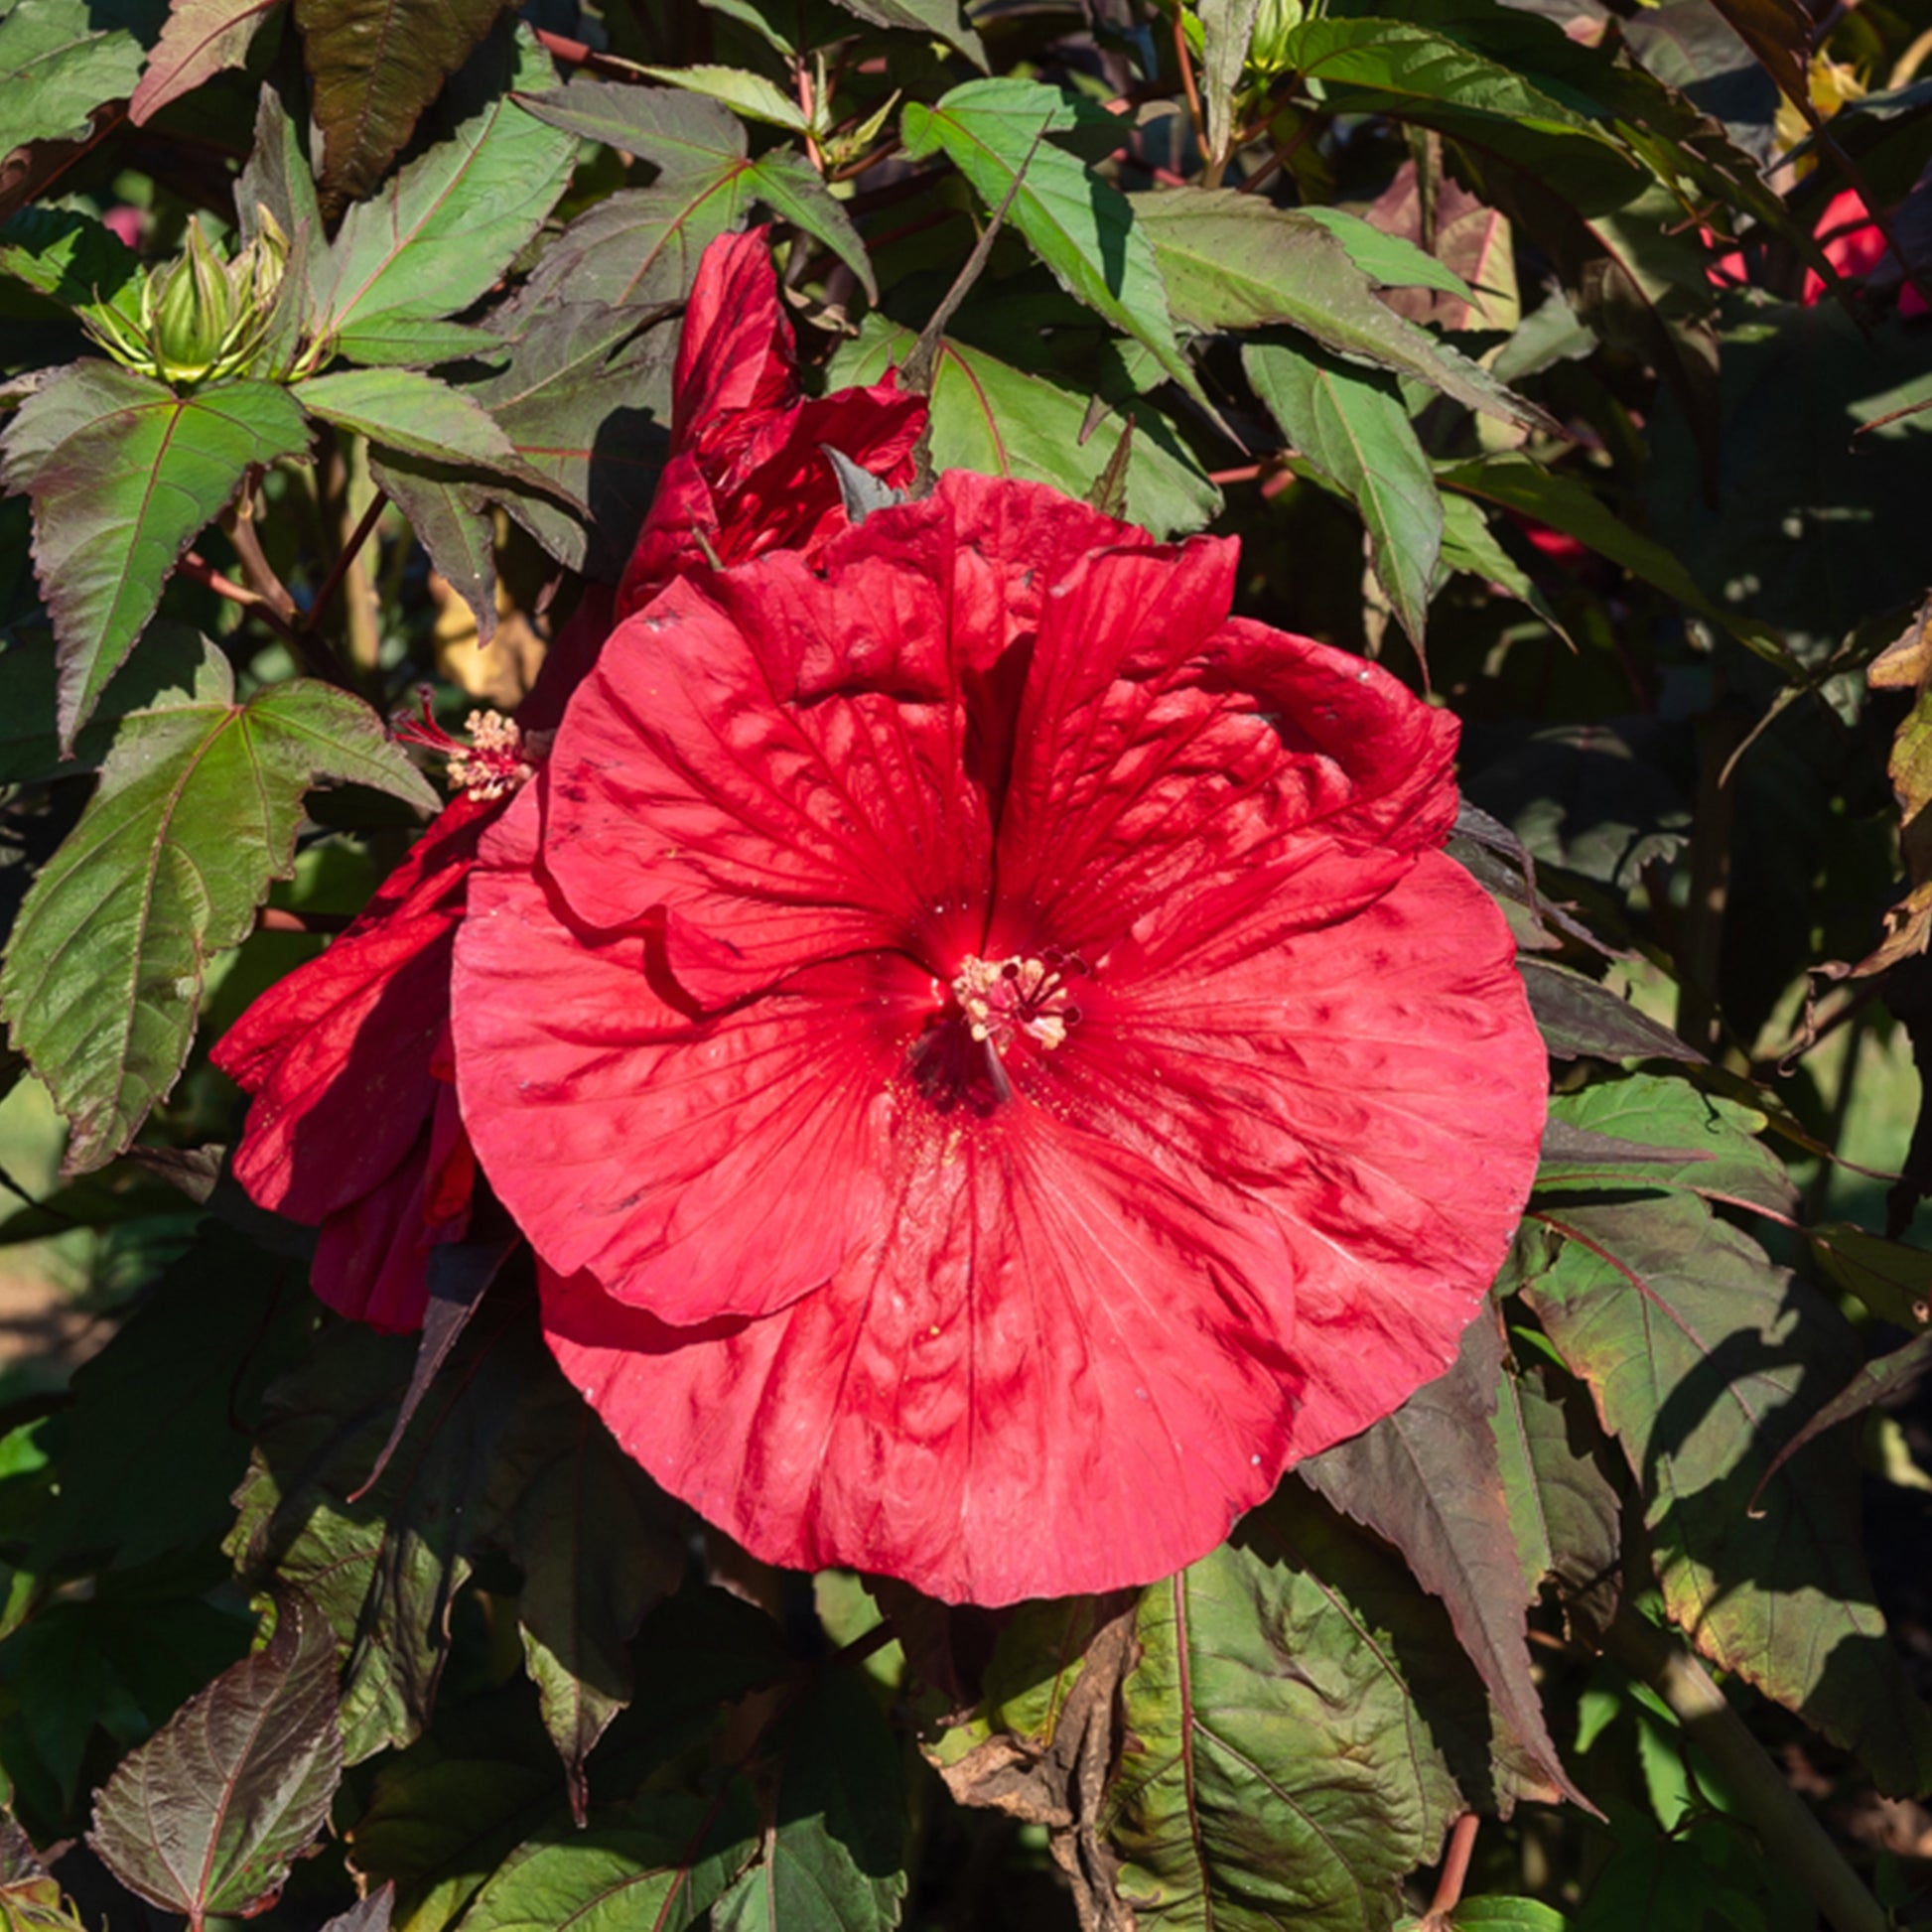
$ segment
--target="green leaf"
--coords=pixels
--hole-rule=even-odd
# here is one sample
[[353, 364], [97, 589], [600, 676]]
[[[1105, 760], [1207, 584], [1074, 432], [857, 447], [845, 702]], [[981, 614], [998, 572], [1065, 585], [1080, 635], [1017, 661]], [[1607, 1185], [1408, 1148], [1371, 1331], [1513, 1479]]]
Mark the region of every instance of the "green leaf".
[[1478, 296], [1460, 274], [1405, 236], [1387, 230], [1337, 207], [1311, 207], [1298, 211], [1324, 228], [1339, 241], [1356, 267], [1379, 287], [1426, 288], [1447, 294], [1474, 307]]
[[683, 1529], [651, 1482], [621, 1449], [589, 1407], [561, 1385], [541, 1436], [552, 1453], [531, 1474], [507, 1526], [507, 1546], [526, 1576], [517, 1610], [527, 1673], [538, 1688], [544, 1725], [564, 1761], [574, 1813], [581, 1824], [588, 1805], [585, 1760], [633, 1691], [628, 1646], [646, 1612], [680, 1583], [684, 1568]]
[[[1081, 442], [1092, 397], [1015, 367], [949, 337], [939, 344], [929, 395], [932, 457], [936, 466], [1051, 483], [1070, 495], [1084, 497], [1104, 471], [1118, 438], [1103, 429]], [[1221, 497], [1156, 410], [1130, 403], [1124, 413], [1137, 427], [1127, 478], [1128, 517], [1164, 537], [1202, 528], [1219, 511]], [[838, 384], [869, 384], [905, 359], [915, 336], [874, 314], [865, 320], [858, 339], [834, 356], [827, 379]]]
[[248, 469], [302, 454], [309, 436], [300, 411], [283, 390], [248, 379], [222, 383], [183, 397], [156, 381], [110, 363], [90, 360], [70, 365], [26, 400], [0, 438], [0, 483], [32, 496], [36, 569], [61, 646], [59, 724], [64, 746], [69, 745], [156, 609], [166, 580], [191, 542], [234, 496]]
[[[1705, 1093], [1683, 1078], [1636, 1074], [1553, 1098], [1549, 1112], [1552, 1124], [1658, 1150], [1640, 1177], [1643, 1186], [1679, 1189], [1787, 1219], [1796, 1207], [1796, 1190], [1781, 1161], [1757, 1136], [1767, 1124], [1765, 1114], [1733, 1101]], [[1591, 1191], [1630, 1180], [1620, 1163], [1602, 1164], [1586, 1158], [1547, 1160], [1538, 1168], [1537, 1192], [1574, 1189]]]
[[386, 1761], [376, 1773], [374, 1795], [352, 1828], [350, 1853], [354, 1869], [364, 1882], [394, 1882], [401, 1902], [395, 1921], [410, 1932], [438, 1932], [456, 1922], [483, 1882], [507, 1855], [547, 1823], [569, 1821], [558, 1787], [557, 1769], [541, 1731], [533, 1722], [484, 1755], [481, 1744], [465, 1739], [463, 1755], [446, 1755], [434, 1744], [421, 1744]]
[[1485, 57], [1448, 34], [1406, 19], [1323, 17], [1304, 21], [1286, 34], [1280, 57], [1282, 65], [1321, 83], [1325, 102], [1338, 112], [1381, 112], [1439, 127], [1443, 132], [1505, 143], [1508, 151], [1551, 167], [1586, 166], [1590, 148], [1617, 148], [1599, 107], [1585, 97], [1558, 98], [1558, 82], [1539, 87], [1515, 68]]
[[1454, 571], [1469, 574], [1521, 601], [1575, 650], [1577, 644], [1542, 592], [1500, 544], [1490, 528], [1485, 512], [1471, 499], [1453, 494], [1445, 497], [1438, 493], [1445, 519], [1438, 565], [1438, 585]]
[[253, 149], [233, 189], [237, 219], [243, 245], [259, 242], [272, 223], [288, 241], [289, 252], [270, 330], [258, 367], [292, 371], [305, 342], [314, 332], [322, 287], [330, 272], [326, 232], [306, 154], [295, 129], [273, 88], [264, 83], [259, 96]]
[[1135, 1627], [1141, 1652], [1121, 1687], [1126, 1746], [1108, 1795], [1107, 1838], [1122, 1860], [1116, 1885], [1146, 1932], [1266, 1932], [1291, 1923], [1300, 1932], [1381, 1932], [1395, 1920], [1400, 1878], [1435, 1857], [1449, 1823], [1485, 1782], [1488, 1713], [1439, 1605], [1419, 1593], [1397, 1561], [1345, 1526], [1292, 1482], [1241, 1522], [1232, 1541], [1144, 1594]]
[[1460, 1899], [1444, 1918], [1404, 1919], [1396, 1932], [1568, 1932], [1570, 1921], [1554, 1907], [1533, 1899], [1496, 1896], [1478, 1896]]
[[526, 286], [530, 300], [553, 303], [578, 302], [623, 309], [682, 302], [689, 294], [703, 250], [720, 235], [740, 229], [750, 216], [751, 200], [746, 187], [752, 164], [743, 155], [727, 158], [713, 176], [676, 178], [644, 189], [620, 191], [580, 214], [548, 247]]
[[484, 39], [508, 0], [293, 0], [311, 84], [311, 114], [321, 139], [317, 182], [325, 211], [332, 214], [371, 193], [410, 137], [421, 114]]
[[1412, 426], [1398, 386], [1388, 375], [1357, 372], [1318, 352], [1254, 342], [1244, 347], [1243, 364], [1251, 383], [1294, 449], [1346, 494], [1359, 510], [1367, 530], [1373, 570], [1426, 668], [1425, 644], [1428, 607], [1443, 539], [1444, 513], [1431, 465]]
[[267, 1256], [230, 1230], [211, 1222], [102, 1351], [75, 1372], [72, 1405], [48, 1424], [43, 1445], [60, 1468], [60, 1493], [39, 1527], [30, 1562], [43, 1575], [84, 1558], [90, 1569], [133, 1568], [174, 1550], [217, 1541], [232, 1516], [229, 1498], [247, 1466], [247, 1441], [234, 1419], [252, 1414], [265, 1384], [302, 1344], [312, 1311], [302, 1267]]
[[1540, 1777], [1578, 1802], [1587, 1805], [1565, 1771], [1545, 1720], [1529, 1661], [1526, 1609], [1536, 1590], [1514, 1530], [1493, 1422], [1505, 1376], [1500, 1320], [1486, 1306], [1465, 1329], [1457, 1362], [1371, 1429], [1301, 1463], [1297, 1474], [1334, 1507], [1396, 1546], [1423, 1587], [1445, 1603], [1460, 1644]]
[[[370, 330], [379, 324], [443, 318], [469, 306], [494, 284], [515, 254], [532, 238], [568, 183], [577, 156], [574, 140], [528, 113], [505, 93], [487, 100], [458, 126], [453, 136], [399, 169], [375, 198], [349, 207], [319, 275], [323, 293], [320, 312], [334, 331]], [[518, 35], [511, 86], [528, 91], [554, 78], [550, 61], [523, 29]]]
[[275, 1634], [265, 1649], [231, 1667], [180, 1711], [152, 1739], [124, 1759], [97, 1798], [89, 1846], [122, 1883], [163, 1910], [187, 1914], [192, 1932], [200, 1932], [207, 1915], [249, 1914], [273, 1901], [295, 1858], [305, 1850], [325, 1821], [344, 1764], [337, 1719], [334, 1642], [325, 1620], [300, 1594], [278, 1599]]
[[345, 1656], [341, 1711], [345, 1761], [356, 1763], [388, 1743], [407, 1743], [427, 1721], [448, 1649], [447, 1606], [469, 1574], [469, 1553], [499, 1518], [492, 1463], [536, 1367], [514, 1308], [489, 1305], [468, 1326], [436, 1401], [425, 1404], [377, 1483], [359, 1499], [409, 1376], [412, 1343], [348, 1323], [327, 1331], [307, 1362], [271, 1389], [249, 1472], [236, 1495], [239, 1513], [226, 1547], [250, 1580], [293, 1587], [314, 1598]]
[[41, 873], [22, 906], [0, 978], [0, 1002], [17, 1047], [25, 1052], [71, 1126], [67, 1172], [91, 1172], [128, 1147], [150, 1108], [170, 1091], [192, 1044], [208, 956], [245, 938], [273, 879], [290, 877], [304, 796], [318, 782], [358, 782], [432, 810], [437, 796], [359, 699], [308, 680], [270, 687], [237, 705], [226, 660], [211, 645], [194, 697], [126, 714], [79, 824]]
[[736, 1831], [744, 1822], [695, 1797], [664, 1792], [595, 1815], [588, 1829], [537, 1839], [518, 1849], [486, 1881], [462, 1916], [463, 1932], [549, 1932], [566, 1925], [574, 1932], [630, 1932], [644, 1924], [659, 1932], [682, 1932], [717, 1899], [750, 1850]]
[[837, 4], [856, 17], [884, 28], [901, 28], [947, 44], [966, 56], [983, 73], [989, 69], [984, 45], [958, 0], [837, 0]]
[[721, 158], [747, 154], [746, 137], [734, 115], [711, 100], [674, 88], [654, 88], [603, 80], [580, 72], [562, 86], [517, 95], [520, 106], [550, 125], [650, 162], [671, 179], [714, 173]]
[[343, 371], [298, 383], [292, 393], [309, 414], [363, 435], [385, 448], [445, 462], [494, 468], [516, 463], [515, 451], [507, 435], [470, 395], [421, 372], [397, 368]]
[[[967, 1719], [949, 1723], [935, 1739], [921, 1739], [927, 1759], [946, 1776], [972, 1752], [1001, 1737], [1018, 1743], [1026, 1757], [1038, 1759], [1051, 1748], [1072, 1692], [1086, 1667], [1086, 1652], [1106, 1621], [1108, 1599], [1079, 1597], [1023, 1601], [1002, 1624], [981, 1677], [979, 1702]], [[888, 1598], [881, 1602], [897, 1628], [904, 1632], [909, 1621], [902, 1604]], [[917, 1668], [917, 1642], [909, 1644]]]
[[1600, 1460], [1602, 1435], [1570, 1379], [1543, 1361], [1504, 1373], [1495, 1420], [1511, 1519], [1520, 1545], [1535, 1563], [1534, 1585], [1547, 1576], [1556, 1580], [1568, 1621], [1586, 1643], [1597, 1643], [1617, 1609], [1622, 1585], [1622, 1497]]
[[82, 0], [9, 0], [0, 7], [0, 158], [34, 141], [76, 139], [86, 134], [93, 109], [109, 101], [127, 97], [135, 87], [144, 55], [139, 41], [122, 27], [96, 23], [97, 10]]
[[174, 0], [129, 105], [129, 119], [142, 125], [168, 104], [192, 91], [216, 74], [242, 65], [258, 28], [283, 0]]
[[119, 237], [93, 217], [73, 209], [22, 208], [0, 224], [0, 270], [72, 310], [85, 311], [100, 307], [119, 308], [133, 296], [140, 271], [139, 260]]
[[904, 1854], [908, 1826], [901, 1753], [862, 1672], [833, 1668], [824, 1674], [781, 1724], [771, 1742], [780, 1755], [776, 1801], [766, 1825], [763, 1856], [725, 1892], [712, 1912], [714, 1932], [755, 1932], [758, 1927], [784, 1927], [786, 1932], [893, 1932], [906, 1888]]
[[1670, 550], [1621, 521], [1584, 483], [1567, 474], [1548, 470], [1526, 457], [1502, 457], [1450, 465], [1438, 473], [1442, 484], [1515, 510], [1578, 539], [1700, 616], [1718, 624], [1774, 663], [1788, 665], [1789, 657], [1770, 631], [1714, 606]]
[[259, 96], [253, 148], [235, 186], [235, 206], [244, 241], [253, 241], [263, 231], [257, 211], [265, 207], [289, 238], [305, 230], [320, 252], [325, 230], [312, 174], [300, 137], [274, 89], [264, 83]]
[[[479, 646], [490, 643], [497, 624], [496, 593], [497, 579], [490, 483], [452, 465], [408, 457], [400, 453], [377, 450], [370, 453], [370, 477], [395, 501], [435, 568], [462, 598], [477, 621]], [[558, 510], [558, 523], [575, 533], [576, 523]]]
[[774, 215], [826, 244], [854, 273], [875, 303], [880, 292], [865, 244], [842, 204], [833, 197], [818, 174], [805, 158], [787, 149], [776, 149], [759, 158], [744, 178], [744, 190], [752, 204], [765, 206]]
[[1026, 238], [1065, 290], [1150, 349], [1166, 373], [1198, 398], [1198, 379], [1175, 342], [1168, 297], [1151, 241], [1137, 219], [1135, 204], [1045, 136], [1117, 125], [1105, 111], [1058, 89], [1016, 77], [971, 81], [948, 92], [935, 106], [909, 102], [900, 119], [906, 156], [915, 161], [942, 149], [992, 210], [1012, 198], [1006, 217]]
[[776, 126], [801, 135], [810, 130], [802, 109], [762, 74], [716, 65], [698, 65], [685, 68], [643, 67], [638, 69], [670, 85], [722, 102], [743, 117]]
[[151, 624], [123, 666], [107, 686], [88, 725], [78, 734], [69, 755], [63, 759], [56, 726], [57, 655], [50, 638], [33, 639], [0, 651], [0, 785], [40, 782], [96, 768], [108, 754], [118, 722], [129, 712], [192, 697], [204, 665], [207, 648], [200, 634], [187, 625], [161, 621]]
[[1932, 1254], [1902, 1243], [1886, 1240], [1849, 1222], [1830, 1222], [1806, 1230], [1815, 1255], [1832, 1280], [1859, 1299], [1871, 1312], [1908, 1330], [1925, 1328], [1932, 1319]]
[[1825, 1404], [1781, 1449], [1762, 1480], [1759, 1489], [1775, 1481], [1788, 1459], [1828, 1431], [1877, 1405], [1903, 1405], [1932, 1365], [1932, 1332], [1921, 1332], [1899, 1347], [1861, 1367], [1846, 1387]]
[[1533, 1012], [1552, 1057], [1574, 1059], [1587, 1055], [1617, 1062], [1658, 1057], [1692, 1062], [1702, 1057], [1676, 1035], [1650, 1019], [1625, 1000], [1586, 976], [1551, 962], [1524, 958], [1518, 961]]
[[1211, 163], [1225, 164], [1231, 153], [1236, 124], [1236, 101], [1260, 10], [1260, 0], [1200, 0], [1198, 12], [1202, 38], [1199, 87], [1205, 116], [1206, 154]]
[[505, 345], [502, 339], [478, 327], [450, 322], [386, 316], [340, 333], [334, 341], [338, 353], [364, 366], [422, 368], [458, 360], [502, 361]]
[[1141, 226], [1151, 239], [1175, 315], [1185, 325], [1206, 331], [1255, 329], [1278, 323], [1297, 328], [1336, 354], [1419, 379], [1470, 407], [1517, 426], [1546, 426], [1543, 414], [1465, 356], [1387, 307], [1374, 295], [1370, 278], [1323, 223], [1301, 211], [1280, 209], [1238, 191], [1185, 190], [1145, 193], [1131, 198]]
[[1626, 1169], [1618, 1185], [1557, 1194], [1533, 1213], [1562, 1243], [1524, 1292], [1567, 1363], [1587, 1384], [1638, 1480], [1667, 1611], [1710, 1659], [1737, 1673], [1863, 1757], [1884, 1790], [1920, 1789], [1932, 1770], [1932, 1719], [1911, 1696], [1885, 1634], [1859, 1539], [1855, 1446], [1842, 1440], [1814, 1448], [1766, 1490], [1758, 1516], [1748, 1506], [1763, 1469], [1812, 1409], [1859, 1365], [1854, 1338], [1834, 1308], [1687, 1190], [1637, 1191]]

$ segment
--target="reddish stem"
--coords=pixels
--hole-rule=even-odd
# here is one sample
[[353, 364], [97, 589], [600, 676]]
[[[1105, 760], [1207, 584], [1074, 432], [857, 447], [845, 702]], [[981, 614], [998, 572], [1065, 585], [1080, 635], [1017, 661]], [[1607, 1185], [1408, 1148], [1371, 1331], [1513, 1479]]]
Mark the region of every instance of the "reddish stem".
[[1447, 1928], [1451, 1914], [1461, 1897], [1480, 1821], [1478, 1814], [1471, 1812], [1459, 1816], [1452, 1829], [1434, 1896], [1423, 1922], [1423, 1928]]
[[375, 527], [389, 500], [385, 491], [377, 489], [366, 509], [348, 538], [320, 589], [308, 614], [304, 627], [312, 630], [320, 621], [334, 601], [347, 572]]
[[1176, 2], [1172, 18], [1174, 50], [1196, 139], [1204, 148], [1206, 138], [1203, 114], [1187, 47], [1182, 14]]
[[352, 915], [321, 912], [304, 913], [275, 907], [263, 907], [258, 914], [257, 925], [260, 930], [321, 934], [337, 933], [345, 930], [352, 922]]
[[539, 44], [559, 60], [619, 78], [636, 81], [647, 78], [636, 64], [593, 48], [586, 43], [542, 29], [532, 29]]

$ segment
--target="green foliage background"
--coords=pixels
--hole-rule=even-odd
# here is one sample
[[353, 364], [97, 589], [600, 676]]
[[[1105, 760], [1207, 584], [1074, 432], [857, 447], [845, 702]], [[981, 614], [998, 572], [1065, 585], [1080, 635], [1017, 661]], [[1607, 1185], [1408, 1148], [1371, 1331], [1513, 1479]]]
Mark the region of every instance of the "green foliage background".
[[[1931, 1052], [1926, 454], [1932, 404], [1932, 17], [1900, 0], [1811, 19], [1790, 0], [28, 0], [0, 5], [0, 1007], [9, 1022], [0, 1130], [65, 1162], [0, 1221], [0, 1244], [71, 1278], [110, 1341], [70, 1378], [31, 1362], [0, 1381], [0, 1904], [9, 1925], [226, 1923], [367, 1932], [617, 1926], [1315, 1928], [1515, 1928], [1876, 1927], [1932, 1920], [1928, 1417], [1918, 1402], [1932, 1259], [1910, 1236], [1932, 1170], [1908, 1063]], [[1046, 482], [1168, 536], [1210, 527], [1243, 539], [1242, 610], [1384, 660], [1461, 716], [1466, 813], [1452, 849], [1508, 911], [1553, 1068], [1552, 1135], [1515, 1252], [1456, 1368], [1376, 1429], [1304, 1466], [1215, 1553], [1145, 1591], [974, 1613], [850, 1576], [767, 1572], [666, 1501], [550, 1366], [509, 1240], [452, 1251], [447, 1360], [406, 1408], [417, 1345], [326, 1317], [305, 1289], [309, 1235], [253, 1210], [223, 1170], [240, 1102], [205, 1062], [208, 1039], [362, 903], [438, 798], [380, 724], [426, 678], [446, 714], [513, 699], [584, 588], [619, 573], [662, 463], [679, 313], [706, 242], [767, 221], [812, 389], [900, 377], [929, 396], [931, 465]], [[1819, 221], [1849, 184], [1887, 218], [1856, 269]]]

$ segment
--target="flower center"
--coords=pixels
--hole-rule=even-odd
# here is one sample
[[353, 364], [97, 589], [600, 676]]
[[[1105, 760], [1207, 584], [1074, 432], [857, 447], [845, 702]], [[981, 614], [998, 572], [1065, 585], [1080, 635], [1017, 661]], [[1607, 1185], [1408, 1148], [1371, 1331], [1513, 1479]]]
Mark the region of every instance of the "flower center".
[[467, 746], [443, 730], [433, 717], [430, 688], [420, 686], [421, 720], [400, 716], [391, 723], [394, 736], [403, 742], [418, 745], [445, 757], [450, 784], [473, 799], [491, 801], [508, 796], [534, 775], [537, 761], [547, 753], [552, 733], [525, 734], [515, 721], [492, 710], [472, 710], [465, 724], [471, 742]]
[[908, 1053], [908, 1071], [927, 1102], [944, 1115], [961, 1106], [983, 1117], [1014, 1096], [1014, 1084], [1005, 1062], [1024, 1039], [1042, 1054], [1060, 1046], [1082, 1015], [1070, 996], [1066, 978], [1086, 970], [1079, 960], [1051, 951], [1039, 957], [1019, 956], [991, 960], [970, 954], [950, 982], [950, 1000], [930, 1017]]
[[1080, 1017], [1070, 998], [1061, 969], [1064, 961], [1015, 955], [996, 962], [969, 955], [951, 983], [951, 991], [967, 1022], [974, 1040], [987, 1042], [995, 1052], [1004, 1055], [1018, 1035], [1025, 1035], [1045, 1051], [1053, 1049], [1064, 1041], [1069, 1025]]
[[526, 746], [521, 728], [513, 721], [492, 710], [471, 712], [465, 725], [472, 743], [450, 755], [448, 770], [451, 783], [476, 799], [496, 799], [511, 793], [535, 773], [531, 758], [537, 748]]

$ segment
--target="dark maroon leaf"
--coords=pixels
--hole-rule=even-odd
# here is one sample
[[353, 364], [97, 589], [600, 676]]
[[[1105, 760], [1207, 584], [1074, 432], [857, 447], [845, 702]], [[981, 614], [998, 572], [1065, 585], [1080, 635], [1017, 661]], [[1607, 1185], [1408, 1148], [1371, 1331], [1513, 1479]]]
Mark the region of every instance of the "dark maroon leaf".
[[334, 1636], [317, 1607], [297, 1592], [279, 1596], [274, 1636], [266, 1648], [225, 1671], [120, 1765], [97, 1797], [88, 1843], [122, 1884], [159, 1907], [188, 1915], [192, 1932], [200, 1932], [208, 1914], [247, 1914], [272, 1901], [291, 1865], [323, 1824], [342, 1771]]
[[1906, 1687], [1878, 1609], [1860, 1538], [1856, 1446], [1843, 1439], [1818, 1446], [1763, 1492], [1760, 1515], [1748, 1513], [1762, 1470], [1814, 1410], [1820, 1387], [1838, 1387], [1857, 1364], [1856, 1340], [1837, 1310], [1690, 1191], [1673, 1186], [1645, 1192], [1601, 1186], [1540, 1196], [1535, 1218], [1562, 1239], [1524, 1291], [1568, 1366], [1585, 1382], [1638, 1482], [1665, 1608], [1705, 1656], [1744, 1678], [1862, 1756], [1886, 1791], [1918, 1790], [1932, 1766], [1932, 1720]]
[[1745, 43], [1788, 99], [1800, 105], [1801, 111], [1811, 107], [1808, 68], [1812, 36], [1811, 18], [1797, 0], [1712, 0], [1712, 4]]
[[1333, 1506], [1397, 1546], [1420, 1583], [1446, 1603], [1457, 1636], [1504, 1719], [1544, 1778], [1577, 1802], [1594, 1810], [1566, 1774], [1544, 1717], [1529, 1665], [1526, 1607], [1532, 1593], [1510, 1517], [1497, 1442], [1490, 1426], [1504, 1369], [1501, 1327], [1494, 1311], [1486, 1308], [1467, 1328], [1456, 1363], [1380, 1424], [1301, 1464], [1299, 1474]]
[[1704, 1057], [1679, 1036], [1591, 979], [1573, 970], [1545, 960], [1526, 958], [1519, 961], [1531, 1006], [1552, 1057], [1572, 1060], [1586, 1055], [1608, 1060], [1663, 1058], [1693, 1063]]
[[395, 1899], [394, 1881], [387, 1881], [354, 1906], [333, 1918], [322, 1928], [320, 1932], [389, 1932]]
[[470, 391], [508, 435], [520, 458], [591, 510], [591, 530], [549, 497], [497, 478], [485, 490], [567, 567], [614, 579], [625, 560], [662, 467], [669, 414], [669, 371], [676, 341], [675, 329], [659, 325], [671, 312], [661, 307], [609, 307], [596, 303], [536, 305], [527, 299], [492, 318], [492, 326], [517, 338], [508, 366]]
[[312, 115], [321, 133], [319, 191], [325, 210], [332, 213], [370, 194], [411, 135], [422, 112], [485, 37], [507, 0], [295, 0], [295, 17], [303, 38], [305, 63], [313, 82]]
[[645, 1614], [681, 1582], [685, 1560], [685, 1519], [621, 1450], [590, 1408], [559, 1381], [552, 1402], [532, 1405], [508, 1456], [532, 1469], [507, 1523], [504, 1542], [526, 1576], [517, 1610], [527, 1671], [538, 1688], [544, 1723], [564, 1762], [573, 1813], [582, 1826], [590, 1803], [585, 1761], [634, 1688], [628, 1646]]
[[346, 1499], [355, 1504], [380, 1480], [431, 1383], [442, 1368], [470, 1319], [520, 1240], [514, 1228], [505, 1226], [480, 1239], [438, 1245], [433, 1252], [428, 1272], [428, 1305], [420, 1333], [415, 1365], [391, 1429], [366, 1478]]
[[1766, 1469], [1751, 1500], [1755, 1510], [1765, 1489], [1794, 1454], [1827, 1431], [1880, 1403], [1905, 1399], [1932, 1366], [1932, 1331], [1927, 1331], [1862, 1367], [1847, 1386], [1821, 1408], [1782, 1448]]

